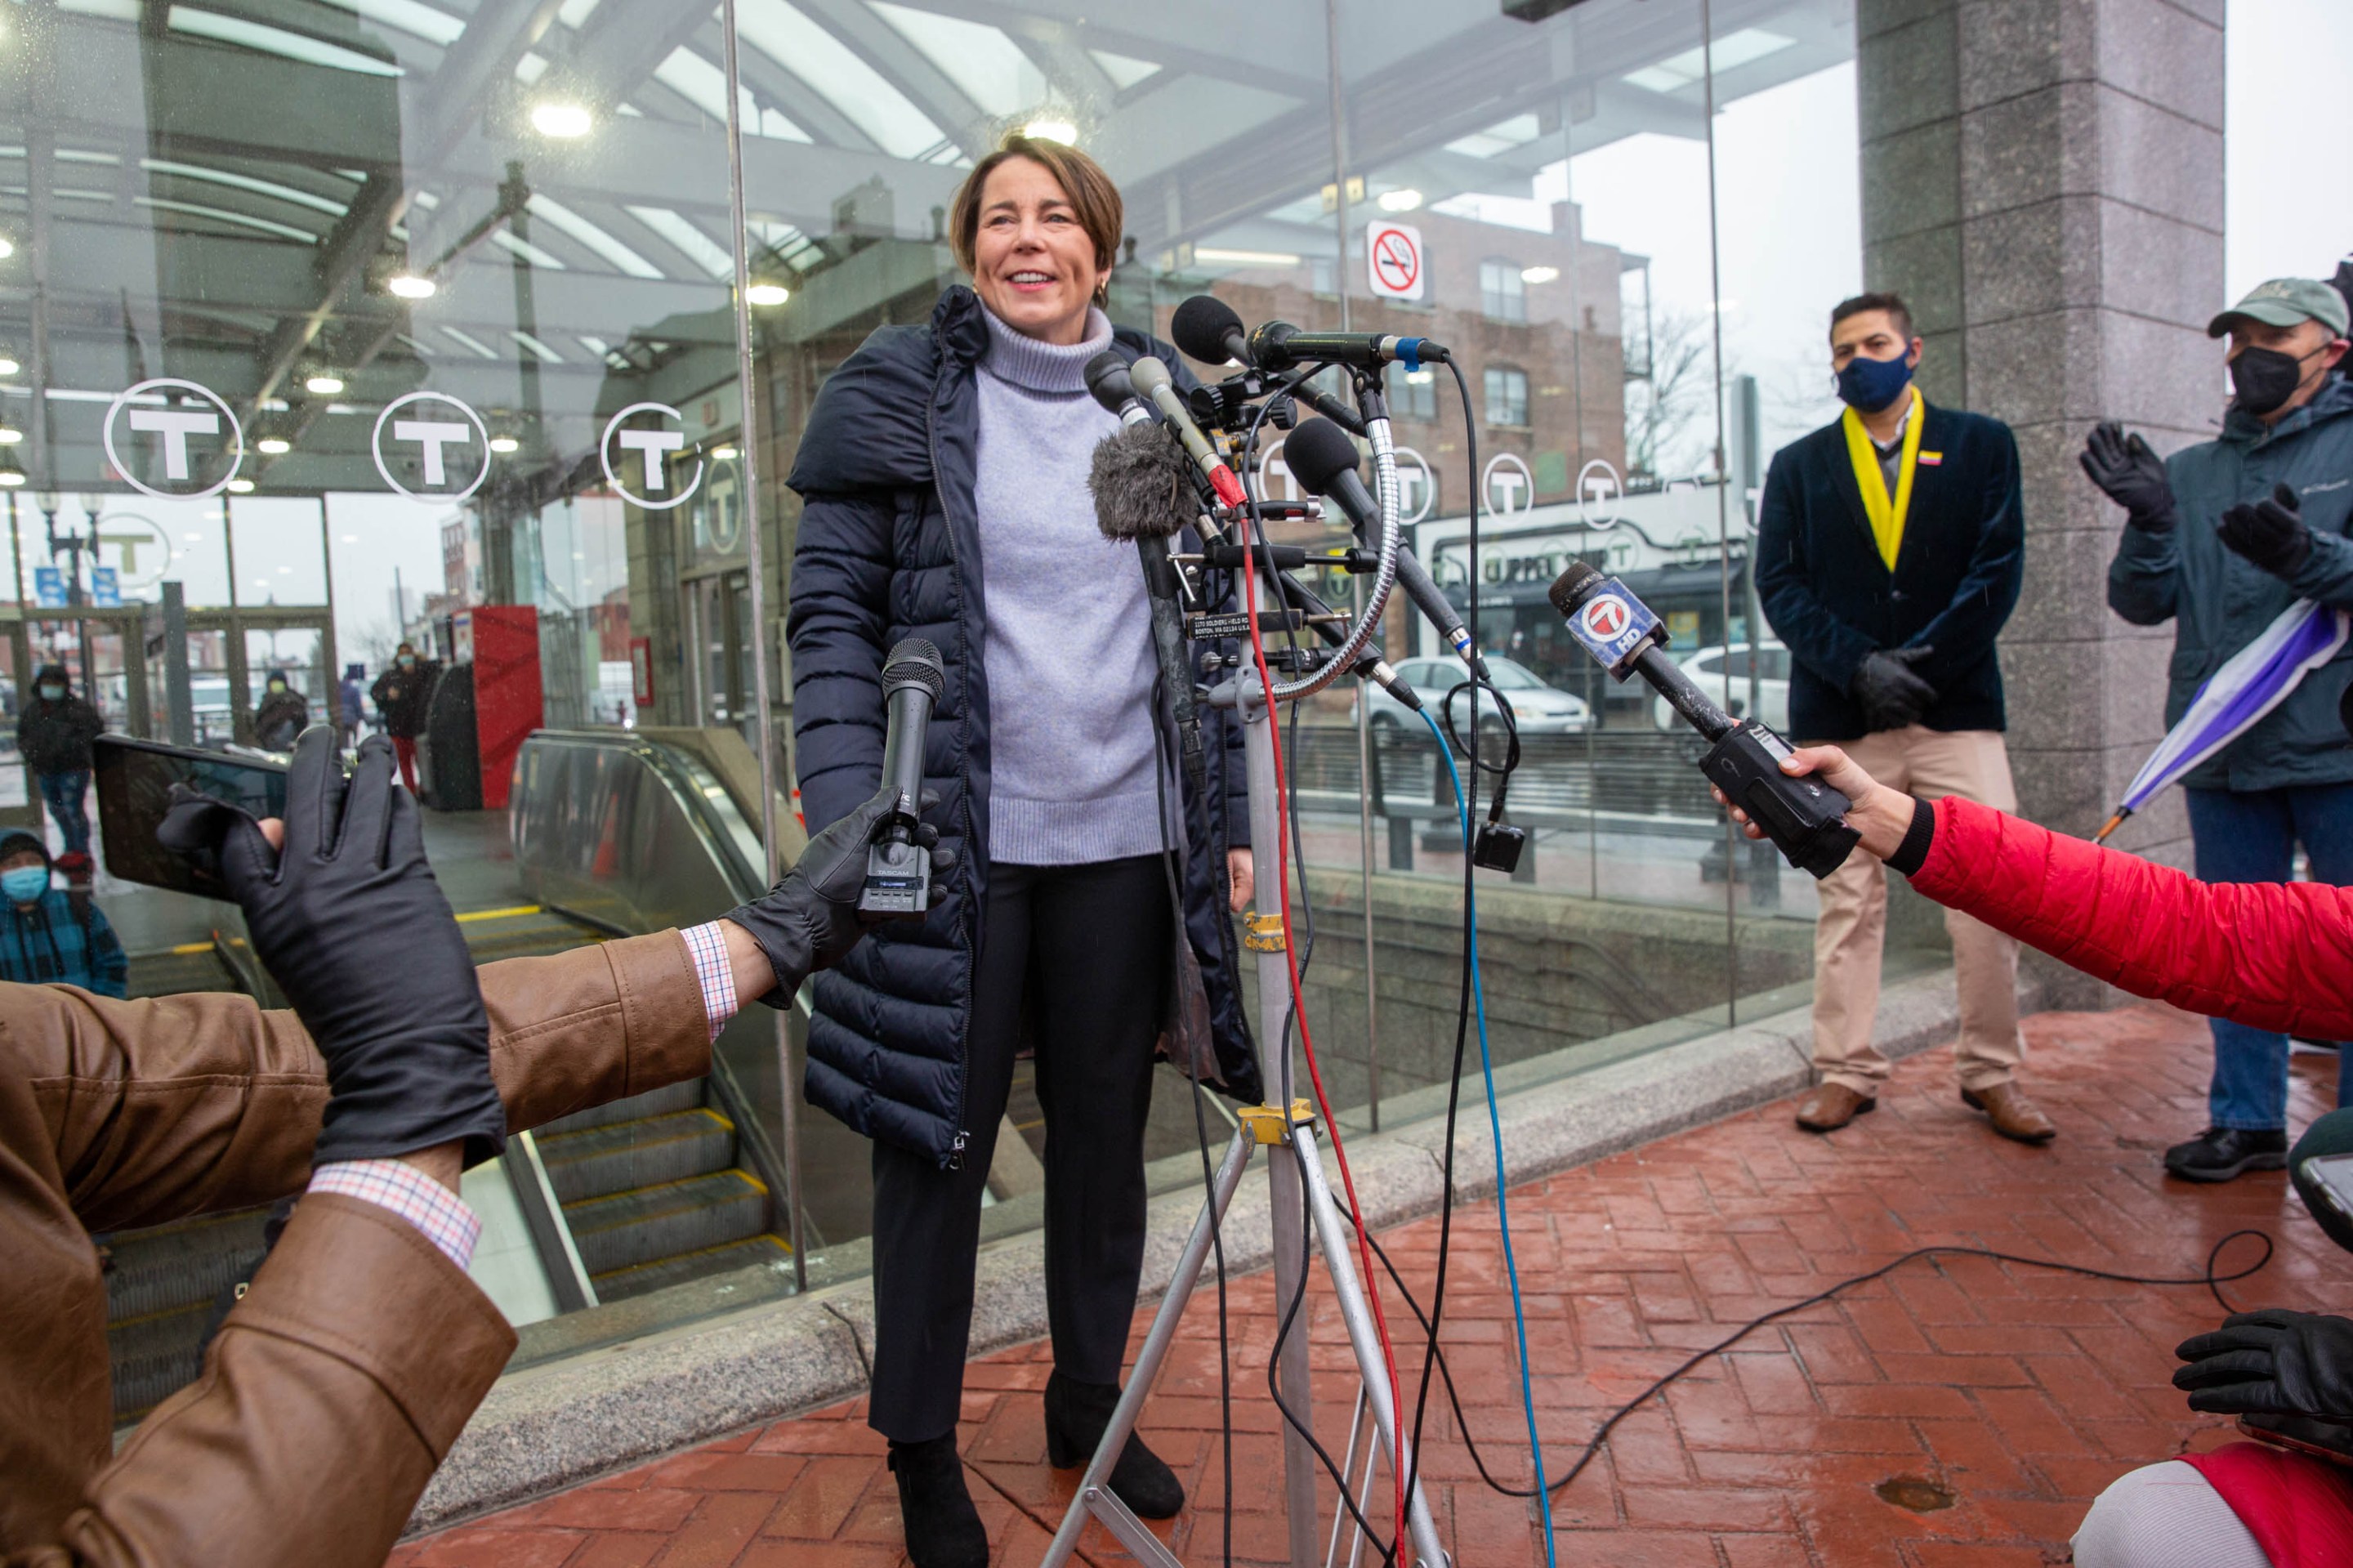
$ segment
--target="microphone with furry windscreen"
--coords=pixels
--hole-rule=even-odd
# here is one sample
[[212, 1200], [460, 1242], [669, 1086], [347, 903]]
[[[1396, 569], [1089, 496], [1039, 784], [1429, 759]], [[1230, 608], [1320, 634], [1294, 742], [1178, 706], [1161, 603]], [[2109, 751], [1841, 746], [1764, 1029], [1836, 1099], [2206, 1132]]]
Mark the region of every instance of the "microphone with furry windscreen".
[[1164, 425], [1135, 421], [1101, 441], [1092, 455], [1089, 481], [1100, 531], [1113, 542], [1133, 541], [1138, 551], [1150, 602], [1151, 630], [1160, 674], [1178, 732], [1180, 762], [1198, 796], [1206, 784], [1206, 765], [1195, 680], [1185, 653], [1180, 578], [1169, 554], [1169, 541], [1196, 521], [1199, 512], [1187, 458]]

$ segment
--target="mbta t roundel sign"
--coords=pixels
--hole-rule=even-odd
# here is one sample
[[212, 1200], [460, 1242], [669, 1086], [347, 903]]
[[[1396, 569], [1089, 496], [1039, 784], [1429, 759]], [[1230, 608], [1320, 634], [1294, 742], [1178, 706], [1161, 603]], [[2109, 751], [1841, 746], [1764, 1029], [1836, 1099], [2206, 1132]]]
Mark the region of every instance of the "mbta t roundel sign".
[[1630, 613], [1624, 600], [1612, 595], [1603, 595], [1593, 600], [1580, 613], [1584, 630], [1594, 639], [1605, 641], [1615, 640], [1626, 630], [1630, 621]]

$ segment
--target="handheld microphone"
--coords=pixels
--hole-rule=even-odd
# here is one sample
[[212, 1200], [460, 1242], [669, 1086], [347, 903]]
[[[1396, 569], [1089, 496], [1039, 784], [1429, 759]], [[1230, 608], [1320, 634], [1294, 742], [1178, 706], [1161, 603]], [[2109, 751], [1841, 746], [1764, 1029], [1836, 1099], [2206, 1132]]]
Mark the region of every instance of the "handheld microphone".
[[892, 648], [881, 673], [888, 715], [881, 776], [899, 799], [881, 836], [870, 847], [865, 882], [858, 905], [860, 913], [918, 918], [927, 911], [932, 867], [930, 850], [915, 842], [923, 786], [925, 741], [930, 716], [944, 688], [944, 667], [936, 646], [923, 638], [907, 638]]
[[1168, 542], [1197, 518], [1191, 471], [1165, 431], [1147, 423], [1130, 423], [1098, 443], [1091, 461], [1089, 487], [1094, 501], [1099, 529], [1108, 540], [1134, 542], [1144, 569], [1155, 657], [1178, 734], [1180, 761], [1197, 794], [1206, 786], [1206, 760], [1195, 681], [1185, 653], [1180, 579], [1169, 555]]
[[1169, 371], [1156, 357], [1144, 356], [1128, 366], [1133, 388], [1153, 404], [1181, 440], [1187, 452], [1207, 478], [1219, 500], [1226, 506], [1240, 509], [1247, 501], [1239, 479], [1212, 449], [1175, 389]]
[[1821, 880], [1843, 863], [1860, 835], [1843, 818], [1852, 802], [1841, 792], [1810, 777], [1790, 778], [1778, 766], [1792, 749], [1781, 736], [1755, 719], [1734, 720], [1661, 651], [1665, 630], [1656, 616], [1618, 580], [1577, 561], [1553, 583], [1547, 596], [1577, 641], [1619, 682], [1638, 673], [1713, 746], [1699, 765], [1704, 774], [1761, 828], [1791, 863]]
[[[1283, 440], [1282, 455], [1293, 474], [1312, 493], [1334, 501], [1347, 514], [1361, 540], [1379, 518], [1379, 506], [1357, 476], [1358, 454], [1354, 443], [1332, 422], [1313, 418], [1301, 424]], [[1489, 674], [1460, 616], [1408, 546], [1399, 542], [1397, 553], [1397, 577], [1417, 607], [1483, 682]]]
[[1159, 420], [1160, 416], [1136, 395], [1125, 358], [1114, 350], [1105, 350], [1090, 359], [1082, 373], [1091, 394], [1101, 406], [1122, 419], [1124, 425]]
[[1279, 372], [1322, 361], [1373, 370], [1393, 362], [1405, 363], [1410, 371], [1424, 363], [1446, 363], [1451, 358], [1446, 347], [1426, 338], [1376, 334], [1303, 331], [1287, 323], [1272, 320], [1255, 330], [1247, 338], [1250, 359], [1261, 371]]

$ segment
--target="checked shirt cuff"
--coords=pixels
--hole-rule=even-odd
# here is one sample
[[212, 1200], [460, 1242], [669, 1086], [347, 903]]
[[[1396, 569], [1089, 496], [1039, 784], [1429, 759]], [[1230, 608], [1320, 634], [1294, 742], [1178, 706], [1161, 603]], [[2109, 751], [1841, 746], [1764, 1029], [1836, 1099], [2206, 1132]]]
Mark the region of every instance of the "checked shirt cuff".
[[720, 922], [716, 921], [682, 930], [704, 1002], [712, 1039], [715, 1039], [739, 1010], [732, 970]]
[[307, 1192], [316, 1193], [333, 1193], [363, 1200], [388, 1209], [414, 1225], [460, 1270], [468, 1269], [481, 1230], [481, 1221], [467, 1204], [440, 1182], [398, 1160], [367, 1160], [324, 1164], [313, 1171]]

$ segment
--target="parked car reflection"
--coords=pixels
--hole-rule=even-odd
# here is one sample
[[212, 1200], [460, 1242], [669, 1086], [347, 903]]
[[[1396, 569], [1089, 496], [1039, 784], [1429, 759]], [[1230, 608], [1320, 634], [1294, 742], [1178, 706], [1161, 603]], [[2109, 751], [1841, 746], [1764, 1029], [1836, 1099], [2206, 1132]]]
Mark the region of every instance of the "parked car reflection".
[[[1744, 643], [1726, 648], [1720, 645], [1700, 649], [1679, 662], [1682, 670], [1713, 700], [1736, 716], [1746, 716], [1750, 699], [1750, 645]], [[1789, 657], [1787, 648], [1777, 641], [1762, 645], [1757, 695], [1761, 722], [1785, 735], [1788, 729]], [[1662, 732], [1676, 732], [1686, 726], [1662, 696], [1652, 703], [1653, 726]]]
[[[1490, 654], [1485, 658], [1493, 684], [1511, 706], [1517, 728], [1523, 736], [1581, 734], [1590, 726], [1590, 709], [1584, 699], [1547, 684], [1526, 667], [1508, 658]], [[1401, 676], [1435, 713], [1449, 690], [1468, 678], [1467, 666], [1459, 659], [1430, 657], [1405, 660], [1397, 666]], [[1421, 721], [1378, 686], [1366, 684], [1371, 702], [1370, 721], [1375, 727], [1421, 727]], [[1458, 724], [1468, 724], [1468, 707], [1457, 702]]]

